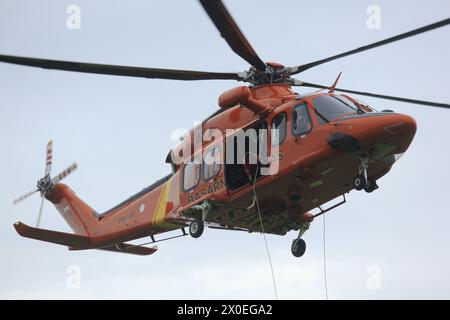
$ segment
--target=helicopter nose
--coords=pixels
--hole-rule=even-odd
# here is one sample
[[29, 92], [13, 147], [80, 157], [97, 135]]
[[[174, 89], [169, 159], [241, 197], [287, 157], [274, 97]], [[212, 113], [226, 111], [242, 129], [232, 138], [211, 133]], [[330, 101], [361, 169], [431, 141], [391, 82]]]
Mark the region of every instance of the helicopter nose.
[[394, 145], [398, 147], [398, 152], [404, 152], [408, 148], [414, 137], [417, 129], [416, 121], [411, 117], [407, 115], [395, 113], [384, 113], [377, 116], [369, 117], [367, 120], [367, 127], [366, 134], [362, 134], [363, 139], [362, 143], [367, 146], [368, 146], [374, 143], [382, 143]]
[[414, 137], [417, 128], [416, 121], [411, 117], [407, 115], [394, 113], [370, 113], [358, 116], [353, 116], [342, 119], [334, 125], [338, 131], [333, 133], [328, 136], [328, 144], [334, 149], [338, 151], [349, 152], [354, 152], [359, 150], [368, 148], [372, 145], [379, 143], [395, 145], [399, 152], [404, 152], [408, 148]]
[[395, 114], [387, 120], [384, 130], [391, 135], [402, 134], [410, 137], [414, 137], [417, 128], [416, 121], [411, 117], [407, 115], [401, 114]]

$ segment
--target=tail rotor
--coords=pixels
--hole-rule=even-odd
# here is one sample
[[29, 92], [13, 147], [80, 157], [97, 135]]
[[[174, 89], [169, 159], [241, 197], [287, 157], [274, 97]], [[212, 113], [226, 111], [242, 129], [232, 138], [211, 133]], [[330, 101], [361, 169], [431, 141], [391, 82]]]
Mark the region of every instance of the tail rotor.
[[42, 199], [41, 202], [37, 220], [36, 227], [39, 227], [42, 215], [43, 207], [46, 194], [52, 190], [56, 184], [66, 177], [71, 173], [77, 169], [77, 165], [78, 164], [74, 163], [65, 170], [60, 173], [51, 179], [52, 164], [53, 154], [53, 142], [54, 141], [50, 140], [47, 145], [46, 156], [46, 163], [45, 168], [44, 177], [38, 180], [36, 189], [25, 194], [19, 197], [13, 201], [14, 205], [24, 200], [34, 194], [39, 192]]

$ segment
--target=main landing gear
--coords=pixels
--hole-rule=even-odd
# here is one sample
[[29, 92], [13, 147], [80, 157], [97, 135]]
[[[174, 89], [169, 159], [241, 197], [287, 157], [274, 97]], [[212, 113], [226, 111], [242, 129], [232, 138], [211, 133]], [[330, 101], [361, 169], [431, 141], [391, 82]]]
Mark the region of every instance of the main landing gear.
[[376, 183], [375, 179], [368, 177], [368, 169], [369, 159], [367, 158], [361, 158], [361, 164], [359, 169], [359, 173], [355, 178], [353, 183], [354, 187], [354, 189], [359, 191], [364, 189], [367, 193], [371, 193], [372, 192], [378, 188], [378, 186]]
[[294, 256], [297, 257], [302, 257], [304, 254], [306, 250], [306, 242], [301, 238], [295, 238], [297, 239], [293, 240], [291, 247], [291, 251]]
[[189, 226], [189, 231], [190, 235], [194, 238], [199, 238], [202, 234], [204, 230], [204, 222], [200, 219], [194, 219]]
[[291, 247], [291, 253], [296, 257], [302, 257], [304, 254], [306, 250], [306, 242], [301, 238], [302, 236], [309, 228], [310, 222], [306, 222], [301, 225], [298, 237], [297, 238], [293, 240]]
[[204, 230], [204, 221], [205, 221], [208, 214], [211, 209], [211, 205], [207, 202], [209, 201], [204, 201], [202, 204], [194, 206], [194, 208], [201, 212], [201, 219], [199, 218], [194, 219], [189, 226], [189, 231], [190, 235], [194, 238], [199, 238], [202, 234]]

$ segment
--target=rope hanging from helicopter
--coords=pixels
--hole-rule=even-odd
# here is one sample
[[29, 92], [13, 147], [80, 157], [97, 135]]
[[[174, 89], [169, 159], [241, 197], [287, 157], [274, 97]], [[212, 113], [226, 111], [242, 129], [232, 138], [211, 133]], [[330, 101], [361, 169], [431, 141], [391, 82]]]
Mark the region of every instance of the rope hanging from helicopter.
[[326, 217], [325, 219], [326, 214], [323, 214], [323, 271], [324, 279], [325, 295], [325, 299], [328, 300], [328, 292], [327, 273], [327, 269], [326, 246]]
[[258, 167], [257, 165], [253, 180], [253, 186], [252, 186], [254, 198], [259, 217], [260, 222], [261, 226], [261, 230], [263, 235], [267, 255], [271, 272], [275, 299], [278, 300], [278, 298], [276, 282], [272, 263], [270, 253], [268, 246], [266, 235], [264, 229], [261, 212], [260, 211], [259, 203], [256, 191], [255, 184], [256, 186], [257, 173], [259, 169], [259, 165]]

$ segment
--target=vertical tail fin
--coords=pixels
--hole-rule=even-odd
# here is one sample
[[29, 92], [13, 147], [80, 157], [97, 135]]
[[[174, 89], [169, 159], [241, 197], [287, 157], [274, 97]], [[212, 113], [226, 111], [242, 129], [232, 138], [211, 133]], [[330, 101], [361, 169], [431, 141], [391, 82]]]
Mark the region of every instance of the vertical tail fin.
[[46, 198], [53, 203], [64, 219], [76, 234], [89, 236], [92, 235], [95, 230], [99, 220], [95, 217], [93, 209], [76, 195], [69, 187], [63, 184], [56, 184], [51, 192], [46, 194]]

